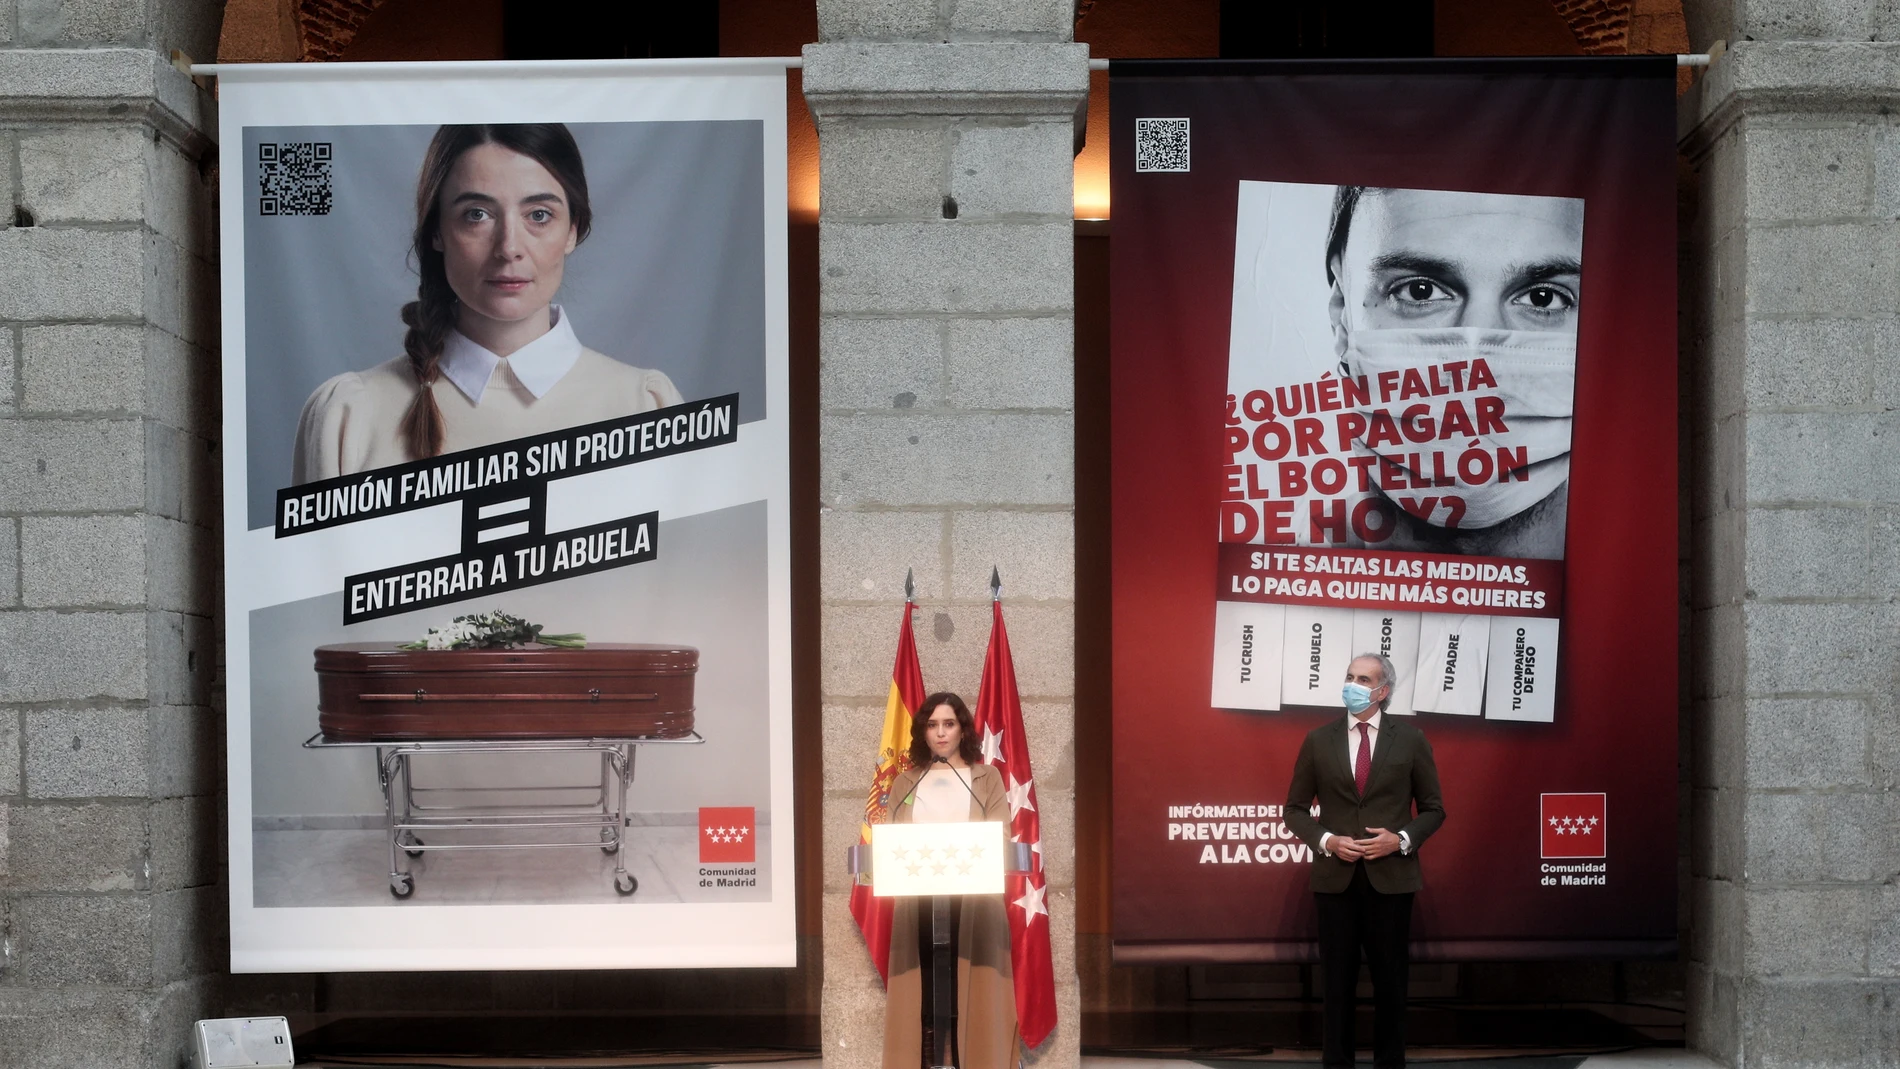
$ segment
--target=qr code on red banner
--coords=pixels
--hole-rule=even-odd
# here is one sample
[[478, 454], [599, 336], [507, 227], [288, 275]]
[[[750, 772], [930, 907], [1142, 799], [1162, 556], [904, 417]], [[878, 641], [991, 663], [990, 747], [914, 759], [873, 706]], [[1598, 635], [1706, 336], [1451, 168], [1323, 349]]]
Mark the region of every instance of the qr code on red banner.
[[1136, 123], [1136, 154], [1135, 171], [1140, 172], [1187, 172], [1189, 168], [1189, 118], [1137, 118]]
[[259, 143], [260, 215], [326, 215], [330, 213], [332, 201], [331, 172], [332, 144], [325, 142]]

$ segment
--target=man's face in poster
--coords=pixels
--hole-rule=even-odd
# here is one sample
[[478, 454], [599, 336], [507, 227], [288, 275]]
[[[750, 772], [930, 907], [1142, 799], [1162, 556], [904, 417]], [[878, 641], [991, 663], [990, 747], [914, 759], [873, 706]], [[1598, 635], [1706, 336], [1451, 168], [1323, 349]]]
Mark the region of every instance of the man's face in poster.
[[1407, 189], [1364, 189], [1350, 210], [1346, 242], [1329, 265], [1335, 282], [1331, 306], [1336, 348], [1343, 355], [1352, 331], [1363, 329], [1428, 329], [1457, 327], [1576, 333], [1581, 272], [1583, 203], [1573, 199]]

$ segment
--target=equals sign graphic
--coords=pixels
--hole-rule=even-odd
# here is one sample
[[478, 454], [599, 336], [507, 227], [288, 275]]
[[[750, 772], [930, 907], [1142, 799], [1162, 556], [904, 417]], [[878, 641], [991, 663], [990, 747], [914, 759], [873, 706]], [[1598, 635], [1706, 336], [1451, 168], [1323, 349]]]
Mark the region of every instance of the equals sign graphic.
[[545, 524], [546, 492], [544, 483], [525, 488], [512, 486], [506, 494], [468, 500], [464, 507], [463, 552], [469, 554], [487, 543], [527, 536], [537, 536], [544, 532]]

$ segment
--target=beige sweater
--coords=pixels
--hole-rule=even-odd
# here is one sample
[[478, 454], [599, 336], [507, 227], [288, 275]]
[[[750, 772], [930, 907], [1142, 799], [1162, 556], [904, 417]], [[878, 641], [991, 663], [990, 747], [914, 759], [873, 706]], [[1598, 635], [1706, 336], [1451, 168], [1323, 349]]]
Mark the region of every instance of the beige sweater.
[[[444, 419], [443, 453], [482, 446], [679, 404], [684, 400], [665, 373], [631, 366], [584, 348], [571, 367], [538, 398], [521, 381], [505, 359], [494, 370], [477, 404], [444, 375], [431, 388]], [[318, 387], [304, 404], [297, 431], [292, 480], [297, 484], [413, 461], [398, 429], [418, 387], [406, 356], [363, 371], [340, 374]]]

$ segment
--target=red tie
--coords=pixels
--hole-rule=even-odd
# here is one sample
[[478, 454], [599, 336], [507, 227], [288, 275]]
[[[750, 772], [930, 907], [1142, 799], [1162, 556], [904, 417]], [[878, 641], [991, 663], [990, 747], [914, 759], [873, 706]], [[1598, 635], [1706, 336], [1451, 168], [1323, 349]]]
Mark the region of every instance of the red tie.
[[1362, 722], [1357, 725], [1361, 737], [1355, 762], [1354, 776], [1358, 795], [1363, 798], [1369, 779], [1371, 757], [1369, 739], [1369, 724]]

